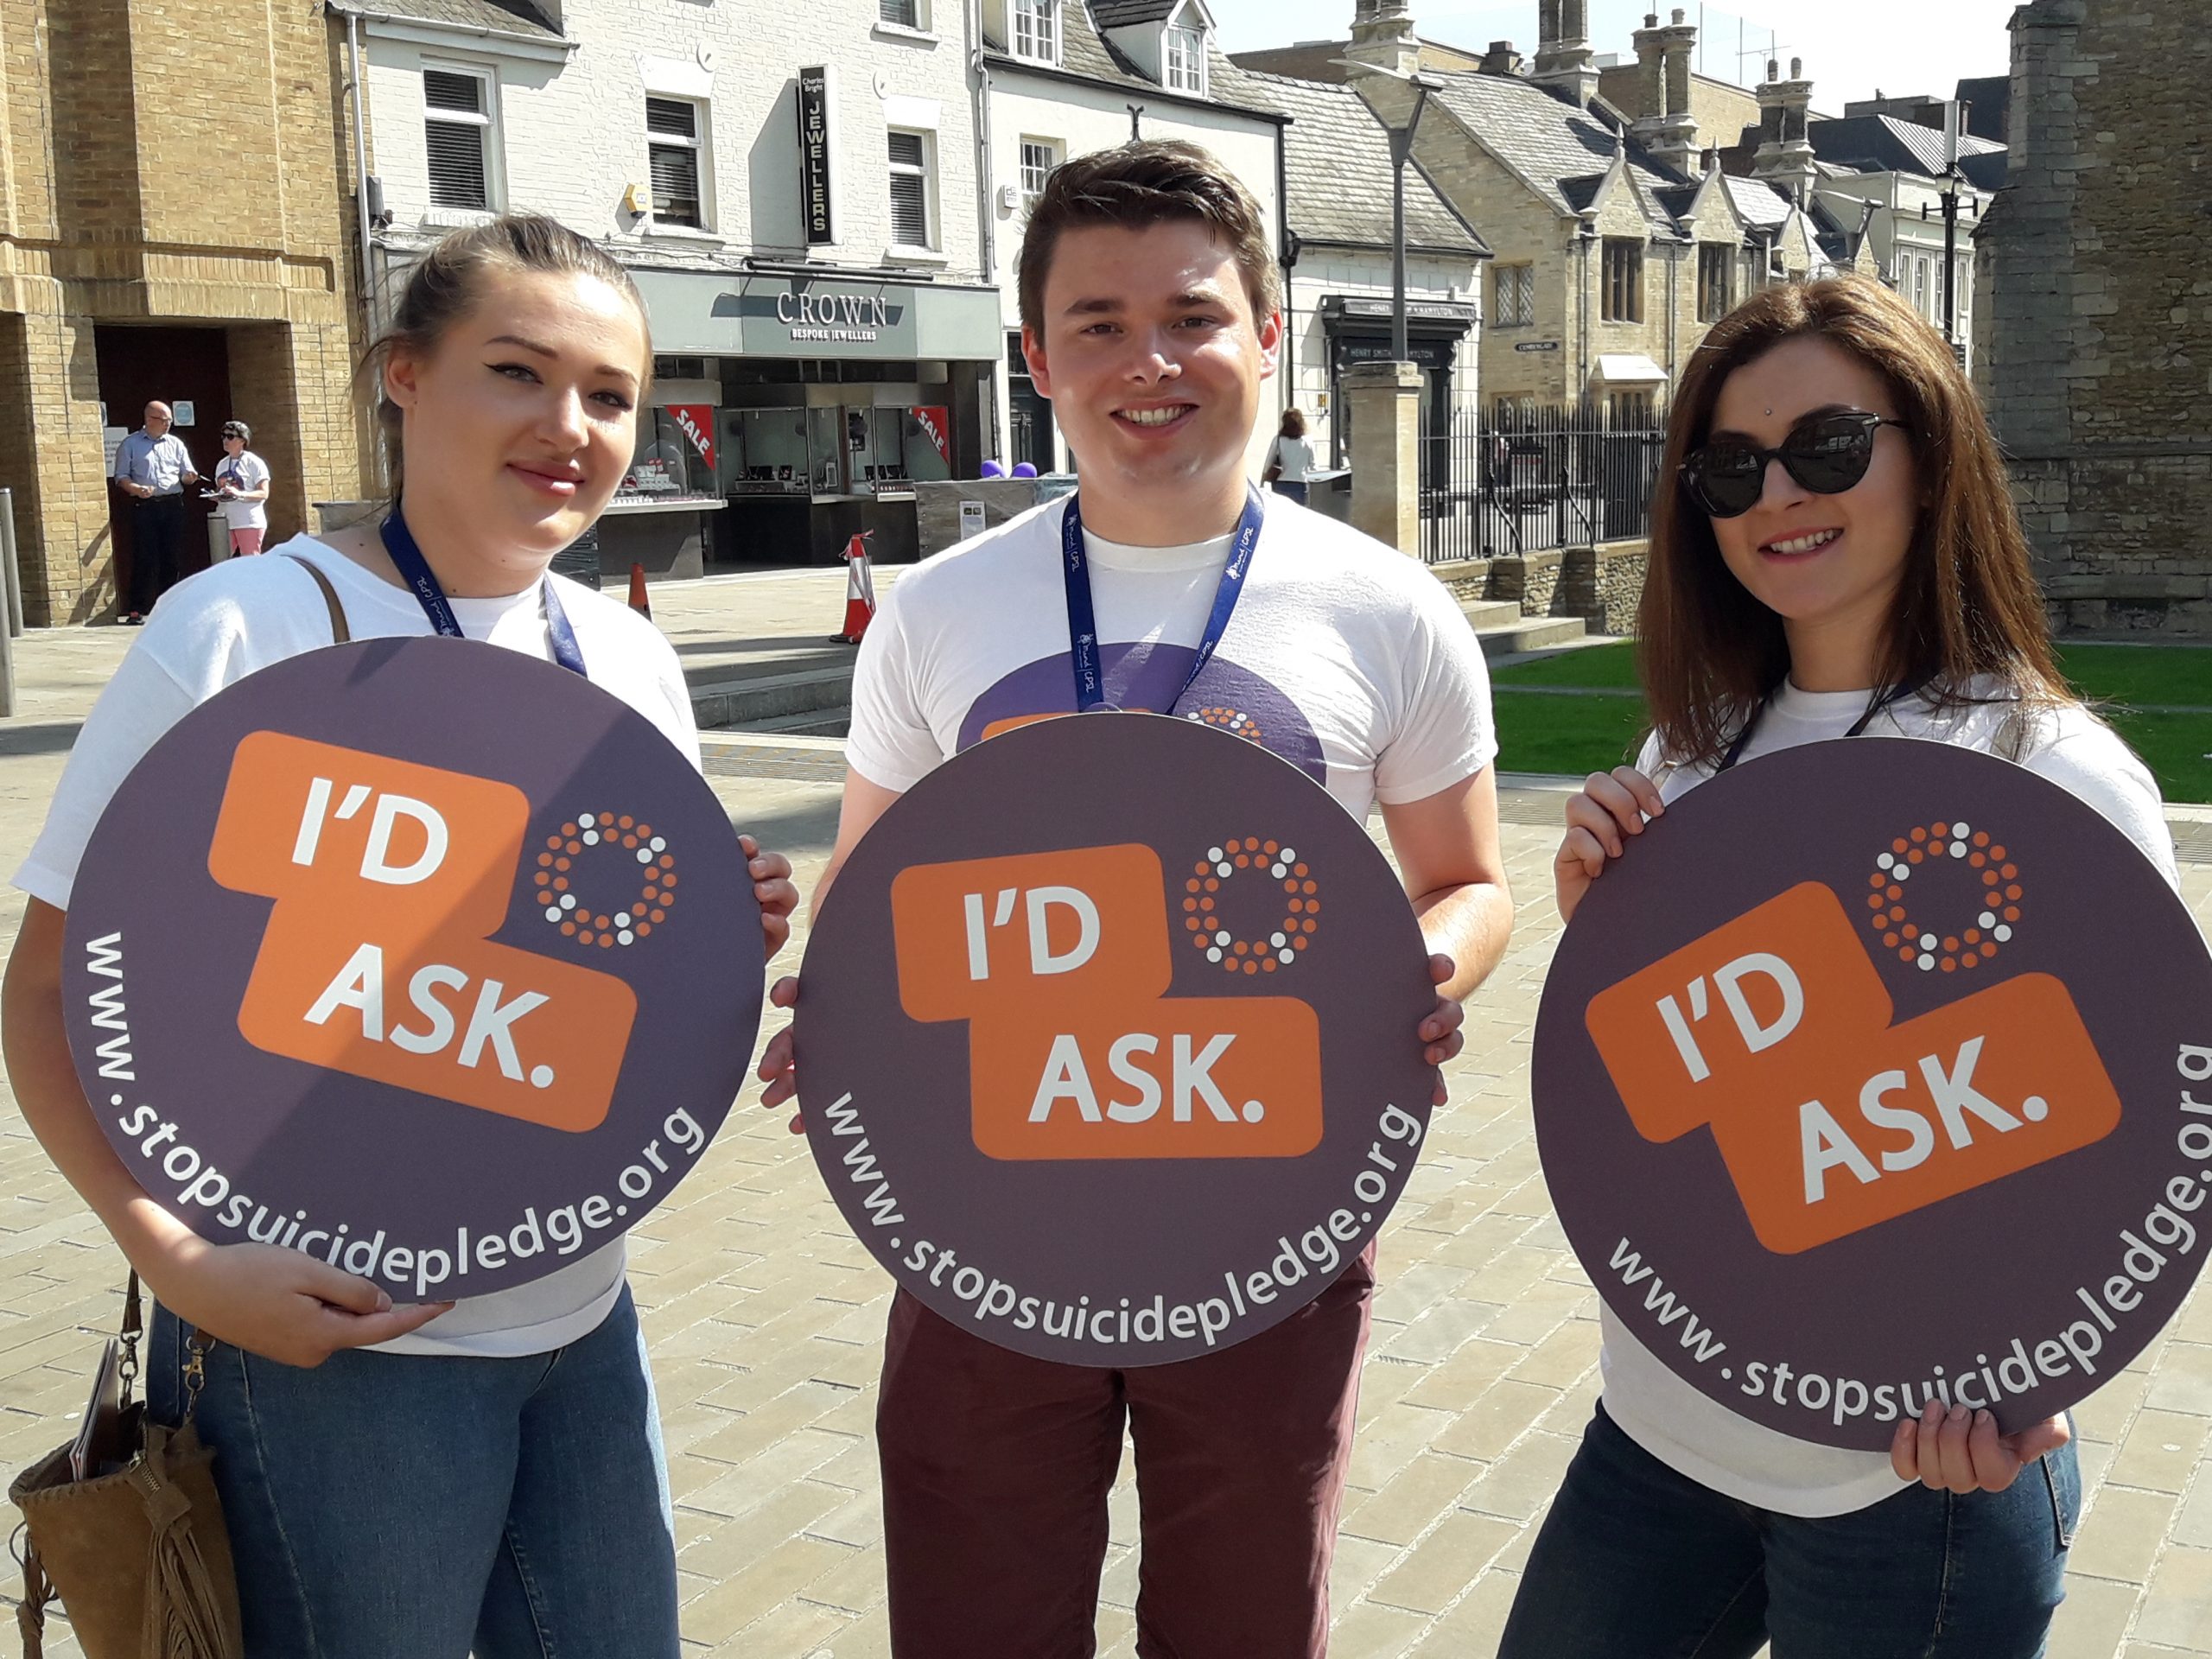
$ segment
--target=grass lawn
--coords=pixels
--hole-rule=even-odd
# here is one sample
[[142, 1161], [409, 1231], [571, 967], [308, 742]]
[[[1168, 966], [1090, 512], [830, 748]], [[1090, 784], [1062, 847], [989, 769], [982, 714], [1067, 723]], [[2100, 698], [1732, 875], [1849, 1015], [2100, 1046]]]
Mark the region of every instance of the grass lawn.
[[[1637, 686], [1633, 645], [1624, 642], [1584, 648], [1496, 671], [1494, 678], [1503, 770], [1581, 775], [1631, 759], [1644, 723], [1641, 700], [1617, 696], [1567, 696], [1554, 688], [1613, 692]], [[2149, 765], [2168, 801], [2212, 802], [2212, 713], [2176, 711], [2212, 709], [2212, 648], [2081, 643], [2062, 647], [2062, 667], [2071, 683], [2093, 701]]]

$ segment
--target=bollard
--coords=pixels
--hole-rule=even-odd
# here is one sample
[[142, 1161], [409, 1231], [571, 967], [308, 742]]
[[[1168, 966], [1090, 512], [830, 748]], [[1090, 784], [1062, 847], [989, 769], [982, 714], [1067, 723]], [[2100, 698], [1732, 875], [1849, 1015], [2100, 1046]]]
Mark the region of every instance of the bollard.
[[20, 637], [25, 630], [20, 566], [18, 563], [11, 488], [0, 486], [0, 561], [4, 561], [4, 570], [0, 572], [0, 582], [4, 582], [6, 628], [10, 637]]
[[5, 563], [5, 626], [0, 626], [0, 719], [12, 717], [17, 710], [12, 640], [21, 632], [19, 578], [16, 564], [11, 490], [0, 487], [0, 560]]

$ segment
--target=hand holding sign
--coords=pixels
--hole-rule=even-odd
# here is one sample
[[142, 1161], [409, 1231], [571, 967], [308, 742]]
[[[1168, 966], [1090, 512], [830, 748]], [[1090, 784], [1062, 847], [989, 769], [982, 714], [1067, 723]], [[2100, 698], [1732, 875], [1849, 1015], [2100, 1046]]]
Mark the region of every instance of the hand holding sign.
[[1412, 1033], [1448, 1049], [1456, 1025], [1438, 1014], [1416, 925], [1398, 880], [1365, 834], [1315, 783], [1255, 745], [1188, 720], [1105, 713], [1030, 724], [967, 749], [899, 799], [860, 844], [824, 906], [810, 944], [792, 1047], [817, 1164], [854, 1230], [904, 1287], [944, 1316], [1017, 1351], [1080, 1364], [1145, 1365], [1185, 1358], [1257, 1334], [1319, 1294], [1371, 1240], [1414, 1166], [1435, 1079]]
[[694, 1166], [738, 1089], [760, 1004], [762, 900], [789, 906], [788, 865], [743, 849], [688, 758], [626, 705], [577, 676], [510, 652], [461, 640], [372, 640], [296, 657], [250, 677], [187, 715], [125, 779], [90, 842], [67, 924], [64, 1014], [86, 1094], [123, 1164], [169, 1214], [207, 1242], [275, 1247], [203, 1255], [186, 1289], [228, 1340], [251, 1328], [279, 1351], [288, 1295], [359, 1306], [485, 1294], [550, 1274], [634, 1226]]
[[[2212, 1100], [2190, 1092], [2212, 1077], [2212, 966], [2193, 921], [2157, 871], [2093, 809], [2017, 765], [1933, 742], [1866, 737], [1787, 750], [1708, 780], [1654, 822], [1628, 783], [1593, 779], [1558, 873], [1580, 906], [1553, 964], [1539, 1020], [1534, 1080], [1540, 1153], [1563, 1227], [1612, 1313], [1670, 1369], [1727, 1408], [1798, 1438], [1896, 1452], [1899, 1469], [1953, 1489], [1998, 1484], [2050, 1438], [2037, 1426], [2128, 1363], [2183, 1300], [2204, 1255], [2198, 1233], [2212, 1183]], [[1591, 888], [1582, 853], [1617, 856], [1632, 833], [1637, 845]]]

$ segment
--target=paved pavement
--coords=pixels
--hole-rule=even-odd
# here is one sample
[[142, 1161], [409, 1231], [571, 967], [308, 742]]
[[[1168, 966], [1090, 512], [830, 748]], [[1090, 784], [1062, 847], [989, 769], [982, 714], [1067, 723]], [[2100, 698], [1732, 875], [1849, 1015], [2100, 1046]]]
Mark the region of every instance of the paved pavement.
[[[1558, 797], [1535, 782], [1504, 791], [1505, 843], [1520, 906], [1510, 953], [1471, 1006], [1469, 1047], [1448, 1071], [1452, 1095], [1382, 1244], [1382, 1284], [1362, 1389], [1360, 1433], [1333, 1580], [1336, 1659], [1415, 1655], [1477, 1659], [1491, 1652], [1529, 1542], [1597, 1395], [1595, 1299], [1551, 1211], [1538, 1169], [1527, 1096], [1529, 1041], [1542, 980], [1558, 932], [1548, 888]], [[866, 1659], [887, 1653], [872, 1422], [887, 1281], [853, 1241], [822, 1190], [803, 1144], [748, 1098], [671, 1205], [632, 1235], [632, 1271], [660, 1390], [677, 1509], [687, 1652], [772, 1659]], [[2164, 1338], [2079, 1411], [2089, 1502], [2052, 1649], [2054, 1659], [2212, 1654], [2212, 1298], [2202, 1289]], [[11, 1471], [68, 1435], [99, 1327], [112, 1324], [121, 1262], [0, 1095], [0, 1467]], [[35, 633], [18, 644], [23, 714], [0, 726], [0, 849], [12, 861], [34, 834], [74, 725], [128, 639], [121, 630]], [[832, 839], [841, 768], [835, 741], [732, 734], [709, 738], [709, 776], [738, 823], [791, 855], [804, 882], [817, 874]], [[832, 571], [656, 590], [655, 611], [692, 657], [741, 665], [810, 646], [834, 624], [842, 576]], [[1136, 1570], [1134, 1493], [1124, 1459], [1098, 1624], [1103, 1653], [1130, 1654]], [[2193, 836], [2184, 889], [2202, 923], [2212, 917], [2212, 852]], [[0, 938], [12, 938], [21, 899], [0, 893]]]

